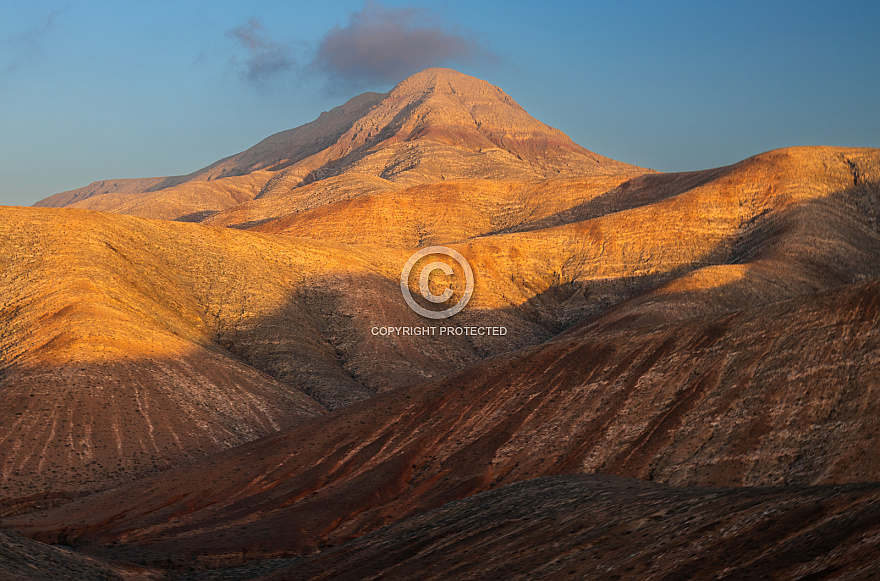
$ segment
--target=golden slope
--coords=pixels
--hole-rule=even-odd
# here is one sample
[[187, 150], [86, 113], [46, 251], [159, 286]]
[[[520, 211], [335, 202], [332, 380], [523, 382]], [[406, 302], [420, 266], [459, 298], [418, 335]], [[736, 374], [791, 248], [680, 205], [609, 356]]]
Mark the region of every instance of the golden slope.
[[[554, 225], [553, 220], [582, 206], [614, 190], [630, 178], [625, 175], [610, 175], [587, 178], [560, 178], [533, 183], [504, 180], [458, 180], [415, 186], [401, 190], [364, 193], [350, 199], [309, 208], [299, 208], [292, 214], [288, 208], [286, 215], [252, 226], [253, 231], [283, 234], [358, 244], [377, 244], [415, 248], [433, 244], [449, 243], [537, 224], [544, 227]], [[213, 225], [231, 215], [235, 212], [227, 212], [210, 220]]]
[[[533, 181], [554, 177], [586, 176], [619, 173], [634, 175], [645, 170], [597, 155], [572, 142], [565, 134], [532, 118], [504, 92], [486, 82], [448, 69], [429, 69], [406, 79], [385, 95], [368, 93], [354, 98], [306, 125], [270, 136], [253, 147], [186, 176], [99, 182], [37, 202], [38, 206], [71, 206], [154, 218], [199, 220], [259, 196], [251, 206], [263, 219], [273, 217], [273, 201], [260, 201], [277, 195], [289, 198], [294, 190], [329, 179], [349, 176], [355, 179], [342, 190], [332, 185], [323, 189], [324, 203], [348, 198], [362, 193], [359, 180], [399, 187], [451, 179], [512, 179]], [[307, 196], [294, 191], [293, 198]], [[337, 190], [327, 199], [327, 191]], [[288, 207], [286, 214], [299, 208]]]
[[[331, 204], [311, 234], [337, 240], [369, 242], [371, 219], [396, 203], [401, 210], [398, 246], [350, 245], [76, 211], [7, 209], [3, 211], [3, 330], [0, 343], [7, 410], [4, 476], [12, 490], [99, 486], [101, 479], [124, 479], [264, 434], [319, 408], [294, 387], [334, 409], [380, 392], [456, 371], [485, 357], [544, 341], [560, 330], [603, 313], [587, 324], [589, 329], [625, 329], [719, 313], [880, 276], [877, 190], [878, 150], [802, 148], [771, 152], [704, 175], [643, 177], [628, 181], [569, 181], [556, 207], [537, 203], [535, 212], [505, 213], [503, 209], [524, 190], [498, 183], [470, 212], [467, 229], [455, 230], [467, 205], [447, 193], [483, 185], [483, 181], [410, 190], [405, 197], [381, 196], [350, 215]], [[477, 277], [473, 300], [452, 324], [507, 326], [505, 337], [378, 337], [372, 327], [439, 325], [416, 316], [401, 300], [397, 279], [414, 243], [445, 242], [464, 235], [455, 246], [469, 259]], [[441, 219], [414, 234], [408, 223], [419, 207], [433, 207]], [[546, 181], [537, 199], [547, 199], [555, 189]], [[508, 234], [479, 235], [503, 225]]]
[[[109, 215], [69, 210], [31, 210], [4, 208], [0, 215], [0, 279], [4, 293], [0, 329], [0, 377], [4, 412], [0, 429], [3, 497], [53, 490], [71, 492], [101, 488], [114, 481], [123, 481], [264, 435], [324, 411], [320, 405], [300, 392], [249, 366], [217, 344], [218, 330], [230, 320], [223, 304], [205, 300], [214, 290], [225, 270], [210, 264], [235, 264], [235, 244], [224, 244], [224, 234], [203, 237], [201, 232]], [[201, 253], [201, 264], [180, 252], [198, 249], [199, 244], [214, 243], [219, 249]], [[273, 301], [268, 282], [263, 301]]]

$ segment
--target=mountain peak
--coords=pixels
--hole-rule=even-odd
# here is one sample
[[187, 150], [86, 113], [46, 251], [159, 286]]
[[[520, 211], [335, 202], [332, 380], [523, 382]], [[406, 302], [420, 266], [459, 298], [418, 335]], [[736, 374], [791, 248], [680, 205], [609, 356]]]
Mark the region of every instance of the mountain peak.
[[[562, 132], [535, 119], [501, 89], [485, 81], [448, 68], [429, 68], [406, 78], [386, 94], [365, 93], [322, 115], [314, 122], [272, 136], [248, 150], [188, 177], [202, 180], [246, 174], [259, 169], [284, 170], [286, 179], [274, 181], [275, 187], [291, 188], [350, 172], [408, 185], [460, 178], [542, 179], [561, 176], [576, 176], [633, 171], [639, 169], [598, 155], [578, 145]], [[275, 188], [264, 189], [262, 195], [269, 195]]]
[[[321, 115], [310, 123], [272, 135], [244, 152], [226, 158], [188, 175], [153, 180], [142, 190], [148, 194], [187, 184], [248, 175], [262, 170], [272, 173], [256, 177], [258, 197], [267, 197], [330, 178], [378, 179], [382, 184], [406, 186], [456, 179], [495, 179], [534, 180], [618, 173], [641, 173], [645, 170], [600, 156], [573, 142], [566, 134], [535, 119], [500, 88], [485, 81], [448, 68], [428, 68], [405, 79], [386, 94], [364, 93]], [[117, 195], [121, 188], [95, 186], [58, 195], [40, 204], [51, 205], [68, 203], [103, 193]]]
[[[413, 75], [402, 81], [386, 94], [386, 98], [391, 100], [416, 101], [420, 104], [425, 102], [427, 108], [435, 109], [452, 108], [461, 109], [471, 116], [478, 110], [484, 112], [494, 109], [496, 114], [506, 117], [506, 121], [520, 125], [525, 120], [529, 126], [537, 124], [543, 128], [547, 127], [531, 117], [508, 95], [500, 88], [486, 81], [446, 68], [429, 68]], [[466, 117], [455, 121], [470, 126], [473, 122]], [[473, 121], [483, 122], [474, 118]]]
[[480, 94], [487, 95], [503, 96], [510, 99], [501, 89], [481, 79], [473, 77], [449, 68], [428, 68], [403, 80], [387, 94], [391, 95], [396, 94], [436, 92], [469, 95], [476, 95]]

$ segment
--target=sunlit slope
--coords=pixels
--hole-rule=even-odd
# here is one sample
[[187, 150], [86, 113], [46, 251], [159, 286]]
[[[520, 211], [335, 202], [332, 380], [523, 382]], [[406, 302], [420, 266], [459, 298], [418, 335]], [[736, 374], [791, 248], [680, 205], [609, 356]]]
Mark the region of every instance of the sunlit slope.
[[460, 244], [465, 254], [471, 253], [485, 281], [497, 290], [489, 295], [516, 296], [516, 290], [497, 288], [508, 283], [504, 273], [517, 273], [517, 287], [537, 290], [541, 286], [530, 273], [552, 272], [557, 282], [537, 293], [538, 300], [512, 302], [541, 310], [543, 295], [563, 303], [562, 323], [577, 322], [617, 304], [615, 315], [601, 319], [607, 324], [654, 324], [735, 309], [880, 277], [880, 149], [790, 148], [758, 155], [725, 169], [703, 183], [674, 195], [660, 189], [651, 194], [665, 176], [652, 176], [640, 198], [657, 201], [554, 227], [515, 233], [474, 238]]
[[[877, 188], [878, 150], [800, 148], [770, 152], [703, 175], [649, 176], [621, 183], [611, 182], [583, 194], [584, 182], [567, 181], [570, 196], [556, 213], [537, 203], [533, 221], [509, 218], [499, 207], [521, 194], [516, 185], [499, 183], [465, 221], [457, 201], [445, 209], [429, 187], [411, 189], [406, 200], [380, 197], [359, 216], [327, 207], [322, 221], [312, 216], [312, 239], [267, 235], [77, 211], [4, 209], [3, 298], [2, 352], [8, 413], [5, 479], [20, 482], [97, 483], [64, 466], [89, 466], [89, 474], [126, 478], [170, 465], [171, 459], [220, 449], [278, 429], [299, 414], [321, 409], [305, 393], [329, 408], [340, 407], [384, 391], [453, 372], [487, 357], [544, 341], [572, 325], [617, 330], [714, 315], [880, 277]], [[378, 326], [446, 325], [421, 319], [403, 303], [397, 281], [415, 242], [451, 244], [467, 257], [475, 272], [475, 293], [469, 306], [453, 320], [459, 326], [507, 326], [505, 337], [380, 337], [372, 331]], [[391, 202], [402, 208], [400, 236], [379, 245], [368, 214], [385, 211]], [[424, 240], [415, 241], [409, 228], [421, 200], [449, 217], [423, 230]], [[587, 213], [598, 196], [606, 204], [598, 217]], [[108, 460], [99, 459], [97, 438]]]
[[[272, 135], [253, 147], [185, 176], [131, 180], [107, 180], [47, 198], [36, 205], [75, 207], [156, 218], [198, 221], [227, 209], [232, 215], [215, 218], [215, 224], [238, 224], [289, 214], [318, 204], [347, 199], [379, 188], [392, 190], [413, 185], [460, 179], [508, 179], [531, 182], [549, 178], [642, 173], [646, 170], [600, 156], [572, 142], [565, 134], [531, 117], [502, 90], [482, 80], [447, 69], [429, 69], [407, 78], [386, 94], [367, 93], [355, 97], [308, 124]], [[235, 207], [247, 201], [247, 221]], [[285, 200], [285, 210], [278, 210], [278, 198]]]
[[33, 210], [3, 208], [0, 265], [4, 304], [0, 321], [0, 362], [2, 366], [2, 474], [5, 497], [49, 490], [70, 491], [100, 487], [247, 441], [323, 412], [324, 408], [297, 388], [254, 368], [225, 346], [241, 320], [287, 309], [277, 320], [304, 360], [310, 360], [311, 369], [353, 384], [337, 367], [335, 357], [303, 313], [286, 304], [294, 282], [303, 277], [294, 262], [320, 255], [320, 251], [306, 252], [289, 242], [278, 244], [263, 238], [181, 224], [145, 221], [106, 214], [68, 210]]

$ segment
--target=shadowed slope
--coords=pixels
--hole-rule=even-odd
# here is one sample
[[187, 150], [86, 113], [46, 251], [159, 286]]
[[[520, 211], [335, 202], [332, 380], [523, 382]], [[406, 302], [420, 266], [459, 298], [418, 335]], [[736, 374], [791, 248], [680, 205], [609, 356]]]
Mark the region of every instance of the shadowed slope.
[[23, 538], [15, 533], [0, 530], [0, 577], [5, 581], [157, 581], [169, 578], [162, 572], [119, 563], [110, 563], [86, 556], [67, 549], [47, 545]]
[[[480, 364], [440, 382], [403, 388], [292, 429], [214, 456], [210, 463], [200, 463], [37, 515], [21, 517], [6, 523], [41, 539], [70, 542], [122, 558], [152, 561], [190, 552], [205, 554], [205, 563], [236, 562], [245, 550], [250, 556], [305, 554], [324, 544], [336, 544], [388, 524], [487, 489], [544, 475], [596, 471], [684, 485], [747, 485], [845, 483], [880, 479], [880, 413], [876, 388], [880, 384], [879, 283], [874, 282], [806, 298], [794, 299], [720, 318], [692, 320], [647, 331], [621, 331], [567, 338]], [[121, 539], [127, 545], [110, 548]]]
[[119, 564], [111, 564], [65, 549], [49, 546], [8, 533], [0, 533], [0, 571], [11, 581], [63, 581], [164, 579], [182, 581], [280, 581], [338, 579], [599, 579], [731, 579], [815, 576], [823, 579], [850, 580], [872, 578], [880, 573], [875, 555], [880, 534], [880, 491], [877, 484], [815, 487], [755, 488], [678, 488], [606, 476], [574, 476], [542, 477], [481, 493], [403, 521], [304, 559], [255, 560], [239, 568], [191, 573], [160, 572]]
[[778, 578], [865, 579], [880, 576], [880, 564], [875, 557], [880, 546], [880, 485], [855, 485], [834, 487], [744, 488], [675, 488], [605, 476], [564, 476], [540, 478], [482, 493], [404, 521], [262, 576], [244, 575], [239, 579], [257, 579], [261, 581], [409, 579], [587, 579], [594, 580], [755, 579]]

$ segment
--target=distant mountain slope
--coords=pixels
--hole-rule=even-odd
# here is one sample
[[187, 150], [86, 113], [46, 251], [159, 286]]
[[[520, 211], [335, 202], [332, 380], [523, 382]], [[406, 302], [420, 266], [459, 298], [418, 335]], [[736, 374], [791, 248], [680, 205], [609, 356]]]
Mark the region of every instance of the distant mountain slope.
[[[382, 190], [362, 194], [352, 198], [290, 213], [250, 226], [254, 231], [361, 244], [378, 244], [416, 248], [430, 244], [464, 240], [518, 229], [526, 224], [557, 225], [564, 221], [554, 219], [582, 204], [603, 196], [611, 196], [615, 188], [628, 181], [626, 174], [584, 178], [571, 178], [524, 182], [505, 180], [460, 180], [420, 185], [393, 191]], [[216, 224], [222, 220], [233, 220], [245, 217], [253, 204], [243, 204], [233, 210], [208, 219], [205, 223]]]
[[269, 137], [243, 152], [226, 158], [184, 177], [188, 181], [206, 181], [225, 177], [240, 176], [259, 170], [280, 170], [304, 160], [338, 143], [350, 129], [353, 123], [365, 116], [381, 101], [384, 95], [376, 93], [365, 93], [352, 98], [344, 104], [320, 115], [316, 120], [299, 127], [280, 132]]
[[[533, 180], [618, 173], [635, 174], [645, 170], [597, 155], [572, 142], [565, 134], [532, 118], [502, 90], [486, 82], [448, 69], [428, 69], [401, 82], [387, 94], [364, 93], [305, 125], [270, 136], [253, 147], [186, 176], [100, 182], [42, 200], [36, 206], [69, 206], [164, 219], [199, 218], [233, 207], [246, 200], [280, 194], [340, 175], [352, 177], [343, 198], [358, 194], [363, 180], [379, 179], [391, 186], [404, 186], [465, 178]], [[219, 191], [212, 182], [224, 179], [226, 184]], [[255, 174], [251, 180], [233, 179]]]
[[63, 207], [72, 205], [79, 201], [98, 196], [109, 194], [125, 194], [129, 195], [149, 191], [169, 178], [159, 177], [157, 178], [128, 179], [106, 180], [98, 181], [81, 188], [56, 194], [39, 201], [32, 205], [36, 207]]

